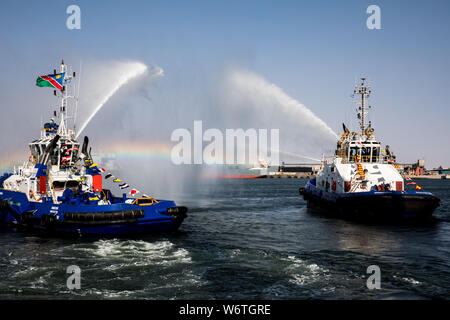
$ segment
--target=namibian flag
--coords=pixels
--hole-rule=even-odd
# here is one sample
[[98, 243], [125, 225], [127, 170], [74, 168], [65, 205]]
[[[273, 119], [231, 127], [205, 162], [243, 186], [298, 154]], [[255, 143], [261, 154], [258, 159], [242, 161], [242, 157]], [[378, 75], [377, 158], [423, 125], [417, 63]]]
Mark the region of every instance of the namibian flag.
[[36, 85], [40, 87], [52, 87], [61, 90], [63, 89], [63, 81], [65, 74], [66, 73], [58, 73], [60, 74], [43, 75], [38, 77], [36, 81]]

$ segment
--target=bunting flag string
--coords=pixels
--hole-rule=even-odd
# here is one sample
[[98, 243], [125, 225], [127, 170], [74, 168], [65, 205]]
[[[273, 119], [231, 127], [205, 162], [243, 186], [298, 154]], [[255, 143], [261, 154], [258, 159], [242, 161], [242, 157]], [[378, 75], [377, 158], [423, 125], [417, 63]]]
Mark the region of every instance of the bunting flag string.
[[[120, 189], [125, 189], [130, 187], [130, 185], [124, 182], [119, 178], [116, 177], [103, 168], [99, 168], [100, 172], [105, 173], [103, 172], [107, 172], [105, 176], [104, 175], [104, 179], [107, 179], [112, 178], [114, 183], [121, 183], [118, 185]], [[140, 191], [134, 188], [132, 188], [129, 192], [130, 195], [134, 195], [140, 193]], [[146, 197], [150, 197], [144, 194], [143, 196]], [[93, 164], [92, 166], [97, 166], [97, 164]]]

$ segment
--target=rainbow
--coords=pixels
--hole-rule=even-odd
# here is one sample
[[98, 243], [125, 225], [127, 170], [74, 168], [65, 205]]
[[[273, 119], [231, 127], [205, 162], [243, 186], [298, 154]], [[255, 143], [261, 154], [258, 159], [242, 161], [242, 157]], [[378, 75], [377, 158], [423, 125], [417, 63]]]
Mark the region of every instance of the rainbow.
[[[109, 145], [100, 145], [95, 148], [99, 151], [93, 153], [93, 159], [100, 162], [100, 157], [104, 155], [112, 155], [118, 158], [149, 159], [171, 160], [171, 154], [172, 144], [165, 143], [156, 141], [152, 142], [136, 141], [119, 141]], [[19, 151], [9, 152], [8, 153], [0, 157], [0, 174], [13, 168], [13, 166], [22, 165], [24, 161], [26, 161], [28, 156], [27, 151], [23, 150]]]
[[103, 146], [101, 145], [97, 147], [98, 151], [93, 154], [93, 158], [95, 158], [95, 155], [99, 156], [111, 154], [116, 157], [125, 158], [149, 159], [154, 159], [171, 160], [171, 153], [172, 145], [170, 144], [159, 142], [128, 141], [120, 141], [108, 146], [108, 145]]
[[27, 156], [27, 151], [23, 150], [17, 151], [18, 150], [11, 152], [7, 152], [6, 154], [2, 154], [0, 157], [0, 175], [4, 173], [4, 172], [11, 171], [14, 166], [22, 165], [27, 159], [28, 155]]

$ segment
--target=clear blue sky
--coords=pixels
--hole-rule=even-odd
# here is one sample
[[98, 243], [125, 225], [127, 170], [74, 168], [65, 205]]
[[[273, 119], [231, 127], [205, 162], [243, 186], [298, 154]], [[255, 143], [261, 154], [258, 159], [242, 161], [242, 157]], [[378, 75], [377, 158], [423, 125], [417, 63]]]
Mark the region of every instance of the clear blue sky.
[[[425, 156], [428, 168], [439, 165], [450, 166], [450, 113], [447, 96], [450, 86], [450, 1], [440, 1], [335, 1], [231, 1], [169, 1], [19, 1], [1, 0], [0, 5], [0, 64], [3, 76], [0, 80], [0, 98], [9, 105], [2, 104], [2, 111], [14, 104], [28, 103], [20, 92], [33, 91], [35, 78], [46, 66], [53, 66], [62, 57], [76, 61], [84, 59], [136, 59], [163, 67], [167, 78], [177, 81], [177, 73], [215, 70], [221, 65], [238, 64], [256, 72], [285, 90], [290, 95], [306, 105], [336, 131], [341, 131], [341, 123], [353, 117], [350, 95], [356, 78], [365, 75], [370, 79], [374, 92], [372, 101], [373, 111], [371, 118], [378, 137], [396, 152], [401, 162], [411, 162]], [[82, 30], [67, 30], [66, 25], [66, 9], [72, 3], [81, 7]], [[371, 3], [381, 7], [381, 30], [367, 30], [366, 25], [366, 9]], [[4, 119], [0, 124], [5, 132], [9, 126]], [[8, 142], [3, 131], [2, 147]]]

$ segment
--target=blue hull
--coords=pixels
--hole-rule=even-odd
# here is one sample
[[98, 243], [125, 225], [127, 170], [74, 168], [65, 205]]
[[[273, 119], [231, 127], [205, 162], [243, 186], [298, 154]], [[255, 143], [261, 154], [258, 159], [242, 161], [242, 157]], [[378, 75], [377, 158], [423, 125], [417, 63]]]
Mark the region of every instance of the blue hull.
[[161, 200], [151, 205], [142, 206], [124, 203], [116, 203], [107, 205], [71, 204], [55, 204], [51, 202], [44, 203], [36, 202], [30, 202], [24, 193], [0, 189], [0, 222], [35, 230], [41, 230], [53, 233], [65, 233], [83, 235], [126, 235], [146, 233], [174, 231], [178, 229], [186, 216], [187, 209], [183, 207], [177, 207], [173, 201]]
[[351, 193], [337, 193], [327, 192], [316, 187], [314, 178], [307, 183], [306, 188], [300, 188], [300, 193], [307, 202], [309, 208], [316, 208], [325, 213], [339, 217], [349, 218], [359, 220], [374, 220], [385, 221], [426, 219], [431, 217], [433, 212], [439, 205], [440, 199], [429, 192], [413, 191], [388, 191], [382, 192], [374, 191]]

